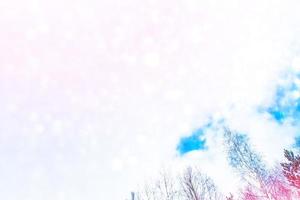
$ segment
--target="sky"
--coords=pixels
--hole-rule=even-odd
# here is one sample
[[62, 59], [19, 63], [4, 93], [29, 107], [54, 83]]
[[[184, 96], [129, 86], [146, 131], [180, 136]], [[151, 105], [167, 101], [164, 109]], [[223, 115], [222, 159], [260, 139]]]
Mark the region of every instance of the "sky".
[[238, 182], [227, 162], [221, 146], [222, 127], [226, 126], [249, 137], [251, 143], [270, 165], [283, 157], [282, 149], [299, 147], [300, 92], [300, 2], [296, 0], [254, 0], [250, 1], [236, 0], [109, 0], [51, 0], [6, 1], [2, 0], [0, 4], [0, 190], [0, 199], [13, 200], [54, 200], [93, 200], [98, 199], [121, 200], [130, 197], [130, 192], [162, 168], [170, 166], [175, 171], [189, 164], [197, 165], [206, 173], [211, 176], [223, 192], [233, 191]]

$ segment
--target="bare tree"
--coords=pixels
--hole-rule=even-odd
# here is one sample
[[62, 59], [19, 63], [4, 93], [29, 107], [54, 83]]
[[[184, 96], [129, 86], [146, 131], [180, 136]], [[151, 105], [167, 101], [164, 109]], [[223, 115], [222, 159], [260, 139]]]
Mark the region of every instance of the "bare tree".
[[226, 196], [226, 200], [234, 200], [234, 198], [233, 194], [230, 193], [229, 196]]
[[182, 195], [184, 199], [189, 200], [215, 200], [220, 199], [220, 195], [218, 192], [216, 187], [211, 178], [210, 178], [204, 174], [203, 174], [197, 169], [193, 169], [192, 167], [188, 167], [184, 172], [181, 178], [180, 179]]
[[281, 200], [289, 198], [289, 191], [284, 182], [282, 178], [281, 173], [277, 170], [271, 170], [267, 168], [262, 160], [261, 156], [252, 149], [249, 143], [248, 138], [244, 135], [235, 133], [230, 130], [225, 128], [225, 132], [224, 136], [226, 149], [227, 149], [228, 157], [230, 163], [240, 174], [246, 185], [242, 195], [244, 199], [258, 199]]
[[255, 152], [254, 152], [249, 144], [248, 139], [245, 135], [235, 133], [230, 130], [225, 128], [225, 135], [224, 133], [225, 144], [224, 142], [227, 152], [229, 161], [231, 165], [232, 166], [237, 169], [242, 176], [245, 181], [250, 182], [254, 179], [261, 179], [265, 176], [266, 172], [265, 168], [266, 168], [259, 155]]
[[157, 180], [151, 184], [146, 184], [140, 191], [136, 193], [136, 200], [197, 200], [220, 200], [221, 196], [211, 178], [202, 173], [196, 168], [189, 167], [180, 174], [175, 178], [165, 171], [162, 172]]
[[[253, 150], [249, 142], [248, 138], [244, 135], [233, 132], [229, 129], [225, 129], [224, 138], [224, 145], [227, 152], [229, 162], [236, 170], [245, 184], [240, 188], [240, 193], [226, 197], [219, 193], [211, 178], [208, 177], [195, 167], [189, 167], [187, 168], [175, 178], [169, 173], [166, 170], [160, 173], [159, 177], [155, 181], [145, 185], [142, 189], [136, 193], [134, 200], [224, 200], [222, 199], [231, 200], [290, 200], [299, 199], [300, 189], [300, 156], [295, 156], [291, 151], [285, 151], [285, 155], [287, 162], [281, 164], [282, 169], [278, 166], [274, 168], [267, 168], [261, 156]], [[296, 188], [293, 191], [292, 187]]]
[[146, 184], [143, 188], [143, 189], [138, 192], [137, 191], [136, 199], [139, 200], [176, 200], [177, 196], [178, 196], [178, 192], [175, 186], [175, 181], [171, 174], [166, 172], [167, 171], [162, 171], [159, 176], [159, 177], [154, 183]]

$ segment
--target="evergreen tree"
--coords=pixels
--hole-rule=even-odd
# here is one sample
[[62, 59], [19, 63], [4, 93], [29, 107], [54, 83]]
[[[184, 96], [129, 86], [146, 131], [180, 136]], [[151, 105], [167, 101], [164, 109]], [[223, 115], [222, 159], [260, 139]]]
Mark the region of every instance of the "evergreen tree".
[[300, 190], [300, 157], [298, 154], [296, 157], [292, 151], [284, 150], [284, 155], [287, 160], [287, 162], [283, 163], [281, 163], [281, 165], [283, 169], [283, 174], [286, 178], [290, 184], [290, 185], [294, 187], [298, 190]]

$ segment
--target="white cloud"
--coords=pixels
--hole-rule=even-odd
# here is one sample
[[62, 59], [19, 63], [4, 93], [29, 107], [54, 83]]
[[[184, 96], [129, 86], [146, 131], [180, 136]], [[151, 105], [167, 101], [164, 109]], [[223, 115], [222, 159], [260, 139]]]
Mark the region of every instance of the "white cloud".
[[[77, 1], [76, 5], [70, 1], [57, 1], [41, 2], [34, 9], [18, 0], [1, 2], [0, 10], [1, 26], [0, 36], [3, 42], [1, 46], [0, 77], [1, 106], [6, 108], [0, 115], [1, 122], [0, 143], [1, 160], [0, 185], [5, 190], [0, 195], [3, 199], [42, 199], [62, 199], [123, 199], [135, 185], [153, 173], [163, 165], [172, 162], [181, 163], [176, 156], [176, 145], [180, 137], [188, 134], [203, 124], [213, 115], [226, 116], [231, 126], [249, 133], [258, 149], [271, 159], [278, 159], [269, 154], [271, 150], [280, 151], [274, 147], [284, 147], [290, 144], [294, 131], [289, 125], [279, 126], [266, 117], [253, 111], [256, 107], [270, 104], [281, 73], [289, 69], [290, 65], [297, 67], [297, 54], [299, 47], [299, 2], [295, 0], [279, 1], [214, 1], [140, 1], [136, 0], [120, 1]], [[216, 153], [219, 149], [213, 149], [206, 154], [191, 156], [191, 160], [208, 169], [212, 165], [224, 165], [224, 158]], [[34, 176], [37, 167], [45, 173], [33, 184], [30, 177]], [[221, 185], [224, 178], [220, 175], [216, 180]], [[285, 141], [281, 139], [283, 133], [290, 136]], [[273, 143], [265, 143], [272, 135]], [[32, 183], [35, 189], [28, 192]], [[90, 126], [94, 127], [82, 134]]]

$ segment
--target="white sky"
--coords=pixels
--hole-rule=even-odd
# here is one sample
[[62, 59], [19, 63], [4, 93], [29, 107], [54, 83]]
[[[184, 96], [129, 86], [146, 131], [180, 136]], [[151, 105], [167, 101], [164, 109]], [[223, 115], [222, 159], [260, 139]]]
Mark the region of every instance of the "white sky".
[[217, 134], [212, 131], [206, 135], [210, 146], [207, 153], [195, 152], [183, 158], [177, 158], [176, 146], [181, 136], [188, 135], [195, 129], [206, 123], [210, 117], [226, 117], [230, 127], [248, 133], [257, 149], [261, 150], [269, 162], [280, 158], [281, 149], [292, 144], [296, 128], [288, 124], [278, 125], [267, 116], [256, 112], [256, 107], [271, 105], [276, 87], [285, 73], [300, 69], [299, 55], [300, 39], [300, 2], [296, 0], [255, 0], [249, 1], [227, 0], [174, 0], [109, 0], [54, 0], [50, 1], [36, 0], [25, 1], [17, 0], [1, 1], [0, 3], [0, 109], [0, 199], [17, 200], [109, 199], [114, 200], [124, 199], [137, 184], [162, 166], [176, 163], [178, 167], [187, 162], [199, 163], [226, 192], [230, 187], [223, 187], [230, 172], [213, 174], [212, 169], [226, 168], [224, 158], [220, 153]]

